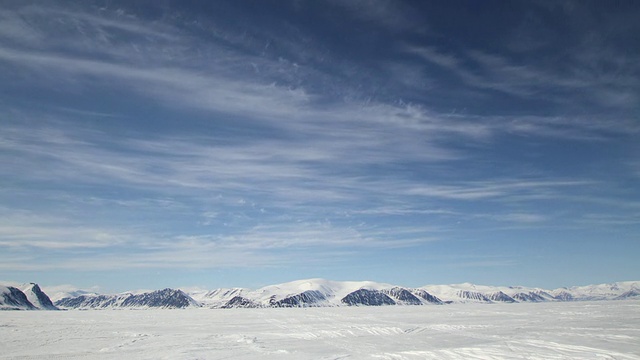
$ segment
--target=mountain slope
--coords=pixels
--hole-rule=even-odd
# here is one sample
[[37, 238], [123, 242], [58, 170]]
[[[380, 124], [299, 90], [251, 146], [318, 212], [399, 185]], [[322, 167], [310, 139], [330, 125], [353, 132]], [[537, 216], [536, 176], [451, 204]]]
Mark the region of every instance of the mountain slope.
[[46, 310], [59, 310], [52, 302], [48, 296], [41, 289], [38, 284], [33, 283], [29, 283], [24, 285], [21, 290], [26, 296], [30, 303], [39, 309]]
[[517, 286], [486, 286], [467, 283], [448, 285], [430, 285], [414, 289], [368, 281], [333, 281], [321, 279], [307, 279], [263, 287], [254, 291], [239, 288], [214, 290], [208, 293], [209, 299], [206, 306], [219, 308], [244, 307], [283, 307], [377, 305], [421, 305], [451, 303], [506, 303], [529, 302], [599, 300], [632, 299], [640, 292], [640, 282], [625, 282], [550, 290]]
[[14, 287], [8, 286], [4, 286], [0, 285], [0, 310], [33, 310], [37, 309], [28, 299], [26, 295], [19, 289]]
[[64, 298], [55, 303], [60, 307], [85, 309], [94, 308], [180, 308], [201, 306], [211, 308], [322, 307], [341, 306], [425, 305], [451, 303], [482, 303], [486, 304], [501, 303], [564, 301], [640, 299], [640, 282], [625, 282], [565, 288], [550, 290], [517, 286], [486, 286], [467, 283], [447, 285], [429, 285], [419, 288], [410, 288], [369, 281], [333, 281], [322, 279], [308, 279], [267, 286], [254, 290], [239, 288], [226, 288], [209, 291], [195, 290], [188, 294], [179, 290], [168, 289], [138, 294], [128, 293], [113, 295], [86, 295]]
[[640, 299], [640, 289], [633, 289], [628, 291], [627, 291], [620, 295], [615, 298], [615, 300], [619, 300], [636, 299]]
[[480, 303], [503, 302], [533, 302], [556, 301], [577, 301], [610, 300], [634, 298], [634, 291], [640, 292], [640, 281], [635, 281], [621, 282], [554, 289], [550, 290], [517, 286], [506, 287], [502, 286], [486, 286], [467, 283], [447, 285], [427, 285], [422, 288], [437, 296], [446, 302], [453, 303], [460, 303], [475, 302]]
[[628, 292], [632, 292], [635, 290], [640, 291], [640, 282], [636, 281], [627, 281], [625, 282], [620, 282], [582, 286], [577, 286], [557, 289], [550, 292], [553, 294], [563, 295], [567, 293], [575, 300], [612, 300]]
[[371, 306], [392, 305], [396, 305], [396, 302], [387, 295], [381, 291], [377, 290], [367, 289], [360, 289], [350, 293], [340, 300], [341, 302], [347, 305], [352, 306]]
[[[188, 295], [203, 306], [213, 308], [220, 308], [225, 306], [231, 300], [235, 299], [233, 304], [239, 303], [240, 299], [245, 299], [244, 294], [250, 292], [250, 290], [242, 288], [220, 288], [210, 291], [205, 291], [199, 290], [188, 292]], [[253, 307], [258, 307], [258, 304], [253, 304]]]
[[442, 304], [441, 300], [422, 289], [410, 289], [387, 284], [365, 281], [333, 281], [322, 279], [307, 279], [267, 286], [253, 291], [241, 288], [217, 289], [209, 292], [195, 291], [189, 294], [205, 306], [213, 308], [254, 307], [302, 307], [396, 305], [413, 305]]
[[137, 294], [127, 293], [112, 295], [82, 295], [78, 297], [66, 298], [57, 301], [56, 305], [60, 307], [79, 309], [94, 309], [117, 308], [165, 308], [169, 309], [176, 308], [199, 307], [198, 303], [182, 291], [167, 288], [167, 289]]

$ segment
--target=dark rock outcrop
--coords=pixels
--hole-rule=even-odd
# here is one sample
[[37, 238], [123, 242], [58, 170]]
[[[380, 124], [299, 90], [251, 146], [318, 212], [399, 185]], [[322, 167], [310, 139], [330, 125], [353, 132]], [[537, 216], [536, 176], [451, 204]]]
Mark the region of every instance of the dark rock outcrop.
[[442, 300], [426, 291], [427, 290], [419, 289], [414, 289], [413, 288], [412, 293], [418, 297], [429, 303], [436, 304], [445, 304]]
[[65, 298], [56, 302], [57, 306], [68, 308], [93, 308], [97, 309], [104, 308], [142, 308], [146, 307], [153, 308], [185, 308], [191, 306], [198, 306], [198, 304], [190, 297], [180, 290], [171, 289], [167, 288], [162, 290], [139, 294], [129, 294], [107, 295], [90, 296], [86, 295], [72, 298]]
[[289, 296], [285, 298], [278, 301], [272, 301], [270, 305], [274, 307], [303, 307], [316, 306], [317, 304], [326, 300], [326, 298], [320, 291], [314, 290], [308, 290], [296, 295]]
[[410, 305], [422, 305], [422, 301], [412, 293], [408, 290], [400, 287], [396, 287], [389, 289], [385, 289], [381, 291], [383, 293], [394, 299], [397, 304]]
[[380, 291], [376, 290], [363, 289], [359, 289], [347, 295], [341, 299], [341, 302], [347, 305], [352, 306], [360, 306], [358, 305], [371, 306], [394, 305], [397, 303], [388, 296]]
[[241, 296], [235, 296], [224, 305], [220, 308], [228, 309], [233, 308], [256, 308], [260, 307], [259, 305], [248, 299]]
[[517, 302], [517, 301], [508, 295], [501, 291], [499, 291], [489, 295], [488, 297], [491, 301], [498, 302], [512, 303]]
[[8, 286], [10, 287], [2, 287], [2, 291], [0, 295], [2, 298], [0, 301], [0, 308], [7, 310], [36, 310], [37, 308], [30, 302], [25, 294], [20, 290], [14, 287]]

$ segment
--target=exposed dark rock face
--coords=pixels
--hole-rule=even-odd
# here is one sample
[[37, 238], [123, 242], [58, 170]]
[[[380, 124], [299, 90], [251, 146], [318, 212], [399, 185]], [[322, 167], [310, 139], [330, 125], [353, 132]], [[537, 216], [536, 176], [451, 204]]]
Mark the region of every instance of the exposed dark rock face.
[[533, 292], [528, 292], [526, 293], [518, 293], [513, 295], [512, 297], [516, 300], [522, 302], [542, 302], [547, 301], [544, 297], [540, 295]]
[[248, 299], [241, 296], [235, 296], [224, 305], [221, 307], [225, 309], [234, 308], [257, 308], [260, 306]]
[[164, 308], [185, 308], [191, 306], [197, 306], [196, 302], [182, 291], [167, 288], [167, 289], [150, 292], [136, 295], [132, 294], [107, 295], [89, 296], [85, 295], [73, 298], [65, 298], [56, 302], [57, 306], [69, 308], [106, 308], [117, 307], [132, 308], [141, 307]]
[[554, 297], [554, 298], [561, 301], [573, 301], [574, 299], [574, 297], [569, 293], [564, 291], [559, 293]]
[[396, 305], [395, 301], [385, 294], [377, 290], [359, 289], [347, 295], [341, 299], [341, 302], [350, 306], [364, 305], [367, 306]]
[[319, 291], [315, 290], [308, 290], [296, 295], [290, 296], [280, 300], [272, 302], [270, 306], [277, 307], [302, 307], [313, 306], [317, 305], [317, 303], [325, 301], [326, 297]]
[[408, 305], [422, 305], [421, 300], [408, 290], [400, 287], [393, 287], [395, 288], [381, 290], [381, 292], [387, 295], [396, 301], [396, 303]]
[[491, 301], [499, 302], [512, 303], [517, 302], [517, 301], [508, 295], [501, 291], [500, 291], [493, 293], [488, 296]]
[[53, 303], [50, 299], [41, 289], [38, 284], [32, 283], [30, 285], [30, 289], [25, 289], [25, 291], [31, 291], [35, 296], [37, 300], [33, 305], [41, 309], [46, 310], [59, 310]]
[[483, 294], [478, 292], [461, 290], [457, 293], [460, 298], [472, 300], [477, 300], [485, 302], [491, 302], [491, 301], [488, 297]]
[[166, 289], [130, 296], [122, 302], [122, 306], [127, 307], [152, 307], [175, 308], [185, 308], [191, 305], [195, 305], [195, 301], [183, 292], [184, 291], [167, 288]]
[[84, 295], [79, 296], [71, 298], [64, 298], [55, 302], [56, 306], [67, 308], [106, 308], [116, 306], [116, 303], [119, 297], [118, 296], [102, 295], [94, 296]]
[[7, 292], [2, 292], [2, 304], [4, 309], [11, 310], [36, 310], [37, 308], [28, 300], [26, 295], [20, 290], [14, 287], [6, 287]]
[[632, 290], [626, 292], [615, 298], [614, 299], [614, 300], [618, 300], [633, 299], [640, 298], [640, 290], [636, 289], [632, 289]]
[[427, 290], [419, 289], [413, 289], [412, 292], [413, 294], [429, 303], [436, 304], [441, 304], [445, 303], [442, 300], [426, 291]]

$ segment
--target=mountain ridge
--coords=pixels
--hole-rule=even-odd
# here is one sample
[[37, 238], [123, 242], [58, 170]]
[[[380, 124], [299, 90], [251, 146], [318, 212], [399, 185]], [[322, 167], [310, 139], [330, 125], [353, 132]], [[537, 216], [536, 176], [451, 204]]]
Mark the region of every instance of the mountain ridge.
[[56, 301], [56, 305], [64, 308], [85, 309], [131, 308], [154, 308], [177, 309], [191, 307], [200, 307], [200, 305], [188, 295], [181, 290], [166, 288], [166, 289], [140, 293], [135, 293], [129, 292], [112, 295], [81, 295], [77, 297], [70, 297], [61, 299]]
[[17, 287], [0, 285], [0, 310], [33, 310], [37, 309], [28, 299], [26, 295], [19, 289]]
[[420, 305], [460, 303], [509, 303], [532, 302], [640, 299], [640, 281], [631, 281], [561, 288], [550, 290], [537, 287], [511, 286], [490, 286], [467, 283], [444, 285], [428, 285], [416, 288], [412, 288], [370, 281], [336, 281], [314, 278], [267, 286], [254, 290], [242, 288], [221, 288], [206, 292], [201, 291], [187, 292], [204, 307], [217, 308], [248, 307], [282, 307], [281, 301], [306, 295], [311, 301], [297, 302], [286, 300], [287, 304], [301, 306], [360, 306], [383, 305]]
[[162, 290], [127, 292], [112, 295], [92, 293], [80, 290], [69, 292], [70, 296], [58, 299], [53, 303], [37, 284], [32, 283], [14, 287], [1, 285], [0, 309], [44, 310], [69, 309], [111, 309], [122, 308], [141, 309], [152, 308], [179, 309], [200, 307], [225, 309], [230, 308], [324, 307], [345, 306], [406, 306], [437, 305], [457, 303], [469, 303], [490, 304], [495, 303], [550, 302], [616, 300], [640, 300], [640, 281], [629, 281], [559, 288], [551, 290], [535, 287], [513, 286], [490, 286], [467, 283], [444, 285], [430, 285], [414, 288], [370, 281], [337, 281], [313, 278], [266, 286], [254, 290], [243, 288], [220, 288], [212, 290], [186, 290], [166, 288]]
[[49, 297], [41, 289], [38, 284], [34, 283], [29, 283], [22, 286], [20, 290], [24, 293], [31, 304], [35, 307], [42, 310], [59, 310], [53, 303]]

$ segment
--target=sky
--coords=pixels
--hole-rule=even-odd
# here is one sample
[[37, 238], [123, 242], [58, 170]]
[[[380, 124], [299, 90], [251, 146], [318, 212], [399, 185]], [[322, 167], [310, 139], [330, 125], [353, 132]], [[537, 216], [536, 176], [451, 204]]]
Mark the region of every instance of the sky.
[[54, 285], [66, 284], [108, 292], [183, 286], [252, 288], [300, 279], [369, 280], [409, 286], [468, 282], [484, 284], [555, 287], [640, 279], [640, 3], [633, 1], [403, 1], [397, 0], [46, 1], [0, 1], [0, 279]]

